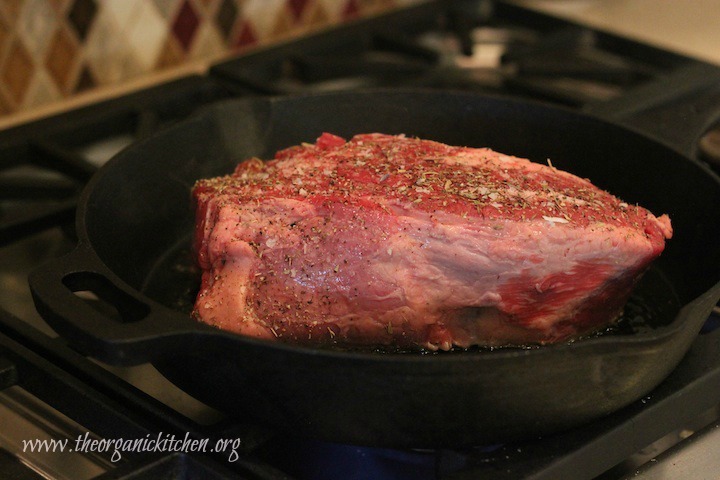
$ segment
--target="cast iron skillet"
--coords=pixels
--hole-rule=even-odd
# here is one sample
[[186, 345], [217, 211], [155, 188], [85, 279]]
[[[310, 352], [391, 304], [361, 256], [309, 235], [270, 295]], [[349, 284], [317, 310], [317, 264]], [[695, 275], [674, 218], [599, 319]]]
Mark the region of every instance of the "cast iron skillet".
[[[33, 273], [30, 280], [38, 311], [58, 332], [81, 351], [112, 364], [135, 364], [150, 361], [176, 385], [208, 404], [226, 412], [324, 440], [387, 447], [444, 447], [504, 441], [567, 429], [610, 413], [645, 395], [678, 364], [720, 295], [720, 180], [704, 166], [651, 139], [604, 121], [539, 104], [458, 93], [422, 92], [366, 92], [278, 98], [244, 99], [220, 103], [121, 152], [92, 179], [83, 195], [77, 217], [79, 243], [76, 250]], [[230, 172], [236, 163], [251, 156], [269, 158], [277, 149], [317, 138], [324, 130], [346, 137], [363, 132], [403, 133], [459, 145], [482, 146], [544, 162], [550, 158], [555, 166], [588, 178], [627, 201], [671, 216], [676, 234], [648, 277], [652, 308], [646, 313], [661, 326], [634, 333], [604, 336], [543, 348], [461, 352], [433, 355], [330, 351], [243, 338], [196, 323], [185, 311], [197, 278], [182, 259], [192, 231], [193, 215], [189, 193], [195, 179]], [[118, 311], [114, 315], [100, 312], [72, 293], [89, 290]]]

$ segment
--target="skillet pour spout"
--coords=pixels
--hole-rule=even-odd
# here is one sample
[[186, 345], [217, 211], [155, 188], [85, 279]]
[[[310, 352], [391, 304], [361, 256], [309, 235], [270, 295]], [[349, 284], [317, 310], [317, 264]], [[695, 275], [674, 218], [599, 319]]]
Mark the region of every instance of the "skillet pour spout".
[[[464, 93], [412, 91], [375, 91], [272, 98], [242, 99], [218, 103], [127, 148], [104, 166], [85, 188], [77, 214], [79, 244], [75, 251], [33, 272], [29, 280], [38, 310], [48, 323], [79, 350], [110, 363], [129, 364], [152, 362], [168, 379], [203, 402], [229, 413], [241, 413], [260, 423], [322, 440], [381, 447], [446, 447], [494, 443], [547, 434], [578, 426], [614, 412], [646, 395], [672, 371], [689, 348], [720, 294], [720, 179], [705, 166], [662, 143], [630, 129], [580, 113], [536, 103]], [[653, 330], [592, 338], [540, 348], [458, 352], [437, 355], [385, 354], [332, 351], [244, 338], [208, 327], [190, 318], [188, 304], [198, 279], [180, 276], [171, 267], [191, 243], [194, 220], [188, 194], [196, 179], [229, 173], [239, 161], [252, 157], [269, 158], [276, 150], [316, 138], [325, 130], [347, 137], [363, 132], [401, 133], [457, 145], [482, 146], [544, 163], [548, 157], [559, 168], [587, 178], [630, 204], [636, 203], [670, 215], [676, 234], [655, 266], [678, 299], [667, 323]], [[112, 311], [90, 307], [73, 293], [90, 290]]]

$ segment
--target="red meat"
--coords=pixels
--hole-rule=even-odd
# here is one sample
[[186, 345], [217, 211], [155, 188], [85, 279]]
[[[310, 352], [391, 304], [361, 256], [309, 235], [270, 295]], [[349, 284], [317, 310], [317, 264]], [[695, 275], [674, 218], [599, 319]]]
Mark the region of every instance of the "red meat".
[[199, 181], [193, 191], [197, 206], [196, 245], [203, 276], [194, 314], [201, 321], [244, 335], [309, 344], [386, 345], [446, 350], [454, 347], [542, 344], [567, 340], [605, 326], [619, 315], [635, 283], [673, 234], [667, 215], [658, 218], [639, 206], [627, 204], [578, 177], [549, 166], [483, 149], [450, 146], [432, 141], [379, 134], [360, 134], [348, 141], [326, 133], [315, 142], [282, 150], [269, 162], [253, 159], [241, 163], [232, 175]]

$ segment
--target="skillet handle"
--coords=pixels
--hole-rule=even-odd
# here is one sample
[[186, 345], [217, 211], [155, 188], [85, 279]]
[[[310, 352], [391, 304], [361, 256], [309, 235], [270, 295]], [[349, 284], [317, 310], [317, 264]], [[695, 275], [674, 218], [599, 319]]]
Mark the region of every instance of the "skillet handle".
[[91, 248], [81, 243], [69, 254], [52, 260], [30, 274], [29, 280], [30, 288], [37, 310], [47, 323], [72, 345], [83, 353], [113, 365], [134, 365], [154, 361], [192, 348], [198, 337], [213, 333], [212, 328], [195, 321], [188, 315], [180, 315], [138, 294], [113, 275], [95, 255]]
[[615, 100], [594, 103], [586, 106], [584, 112], [646, 134], [686, 156], [698, 159], [698, 140], [706, 131], [720, 120], [720, 66], [700, 63], [679, 69], [655, 81], [641, 86]]

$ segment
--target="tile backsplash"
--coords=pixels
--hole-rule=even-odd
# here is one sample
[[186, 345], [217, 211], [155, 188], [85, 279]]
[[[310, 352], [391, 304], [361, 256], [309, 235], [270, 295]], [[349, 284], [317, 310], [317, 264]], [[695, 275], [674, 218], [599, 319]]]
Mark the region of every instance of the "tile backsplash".
[[6, 115], [61, 101], [85, 92], [105, 88], [193, 62], [208, 61], [295, 35], [410, 4], [421, 0], [0, 0], [0, 115]]

